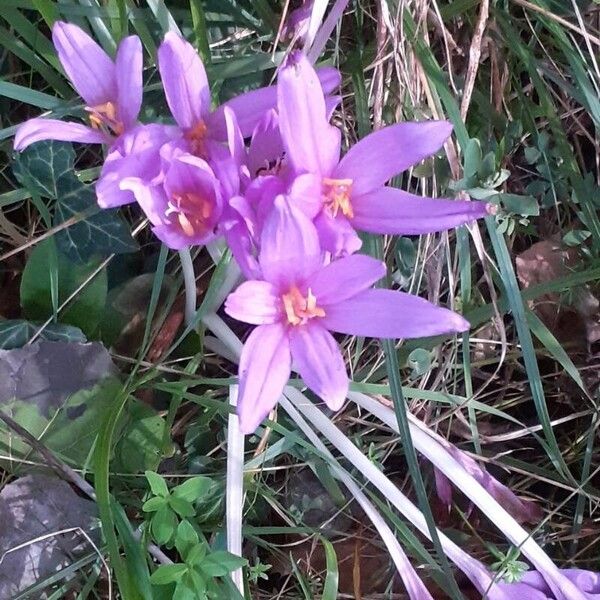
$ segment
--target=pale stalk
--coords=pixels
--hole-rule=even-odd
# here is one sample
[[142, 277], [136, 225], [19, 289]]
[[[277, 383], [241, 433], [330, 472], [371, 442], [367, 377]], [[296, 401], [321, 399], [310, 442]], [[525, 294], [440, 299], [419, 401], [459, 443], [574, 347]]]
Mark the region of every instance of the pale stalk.
[[315, 432], [302, 417], [293, 405], [286, 397], [282, 396], [279, 401], [281, 405], [312, 444], [327, 458], [332, 472], [346, 487], [359, 504], [374, 525], [383, 540], [405, 586], [410, 600], [433, 600], [431, 595], [417, 574], [394, 534], [384, 519], [348, 473], [341, 466], [321, 441]]
[[[418, 508], [358, 449], [350, 439], [333, 424], [329, 418], [325, 415], [307, 398], [301, 392], [287, 385], [284, 392], [294, 406], [359, 472], [376, 487], [393, 506], [402, 514], [425, 536], [430, 540], [430, 531], [424, 516]], [[496, 600], [509, 600], [508, 596], [494, 583], [489, 571], [478, 561], [470, 556], [451, 540], [442, 532], [438, 530], [439, 539], [445, 554], [473, 583], [481, 593], [491, 592], [485, 597]]]
[[197, 295], [196, 282], [194, 268], [189, 246], [179, 250], [179, 254], [184, 282], [185, 296], [185, 321], [187, 327], [193, 324], [196, 311]]
[[[411, 423], [410, 431], [414, 446], [422, 454], [477, 506], [484, 512], [487, 516], [502, 532], [532, 563], [549, 585], [558, 600], [585, 600], [584, 596], [569, 579], [562, 575], [557, 567], [531, 536], [489, 493], [455, 458], [451, 456], [435, 438]], [[368, 411], [398, 433], [398, 425], [394, 412], [369, 396], [351, 391], [347, 397]]]
[[[228, 418], [227, 447], [226, 501], [227, 551], [237, 556], [242, 556], [242, 530], [244, 497], [243, 490], [243, 473], [244, 437], [239, 428], [239, 419], [233, 411]], [[234, 583], [242, 596], [244, 595], [242, 569], [238, 569], [230, 574]], [[229, 404], [235, 408], [237, 403], [238, 385], [231, 385], [229, 391]]]

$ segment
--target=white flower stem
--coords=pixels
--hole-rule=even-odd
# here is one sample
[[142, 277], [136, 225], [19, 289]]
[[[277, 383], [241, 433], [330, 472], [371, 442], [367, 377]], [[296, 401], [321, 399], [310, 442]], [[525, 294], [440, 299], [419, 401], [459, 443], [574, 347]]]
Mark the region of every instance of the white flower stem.
[[[429, 435], [419, 427], [411, 424], [411, 435], [414, 446], [422, 454], [477, 506], [484, 512], [487, 516], [502, 532], [534, 565], [553, 591], [557, 600], [586, 600], [583, 595], [570, 580], [563, 575], [552, 561], [531, 536], [490, 494], [433, 436]], [[393, 411], [374, 399], [361, 393], [349, 392], [349, 398], [385, 423], [398, 433], [398, 425]]]
[[235, 334], [221, 318], [221, 317], [213, 313], [207, 315], [203, 318], [203, 322], [206, 327], [209, 328], [216, 337], [227, 349], [236, 360], [239, 361], [243, 344]]
[[[238, 556], [242, 556], [242, 530], [244, 497], [243, 490], [243, 469], [244, 447], [244, 437], [239, 428], [239, 419], [235, 413], [231, 413], [228, 418], [227, 449], [226, 500], [227, 551]], [[231, 575], [234, 583], [242, 596], [244, 596], [242, 570], [237, 568]], [[238, 385], [231, 385], [229, 393], [229, 404], [234, 407], [237, 405]]]
[[[360, 451], [350, 439], [333, 424], [329, 418], [325, 415], [307, 398], [300, 392], [294, 388], [286, 386], [284, 393], [301, 414], [328, 440], [338, 449], [355, 468], [375, 486], [398, 511], [402, 514], [425, 536], [430, 540], [430, 531], [424, 516], [418, 508]], [[439, 539], [446, 556], [460, 568], [469, 578], [480, 592], [484, 593], [488, 590], [494, 588], [493, 581], [487, 569], [478, 561], [470, 556], [451, 540], [443, 532], [438, 531]], [[494, 598], [498, 600], [506, 598], [497, 587]]]
[[179, 250], [179, 254], [184, 282], [185, 294], [185, 322], [187, 326], [193, 324], [196, 311], [197, 293], [196, 282], [193, 263], [189, 247]]
[[348, 473], [341, 466], [321, 441], [316, 433], [301, 416], [294, 406], [286, 397], [282, 396], [279, 401], [281, 405], [313, 445], [328, 459], [333, 473], [347, 488], [373, 523], [385, 544], [407, 590], [410, 600], [434, 600], [417, 574], [394, 534], [384, 519]]

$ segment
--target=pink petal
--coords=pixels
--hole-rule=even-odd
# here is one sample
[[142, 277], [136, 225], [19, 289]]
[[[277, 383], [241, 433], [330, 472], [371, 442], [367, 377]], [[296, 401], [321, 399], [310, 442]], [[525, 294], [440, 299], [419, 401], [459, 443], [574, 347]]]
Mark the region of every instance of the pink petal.
[[281, 324], [260, 325], [250, 335], [244, 345], [241, 356], [239, 368], [239, 375], [240, 381], [237, 411], [240, 419], [240, 430], [247, 435], [253, 432], [276, 404], [291, 373], [291, 360], [289, 342], [285, 328]]
[[224, 112], [224, 116], [226, 124], [227, 134], [227, 144], [231, 157], [238, 168], [246, 163], [246, 151], [243, 137], [239, 127], [235, 113], [230, 108], [225, 107]]
[[175, 250], [180, 250], [192, 246], [198, 246], [206, 244], [215, 239], [215, 235], [213, 231], [208, 231], [201, 233], [197, 233], [191, 236], [183, 233], [180, 227], [174, 225], [169, 223], [164, 223], [166, 224], [154, 226], [151, 231], [168, 247]]
[[463, 317], [445, 308], [436, 306], [417, 296], [396, 291], [380, 289], [375, 289], [362, 292], [351, 298], [335, 304], [321, 305], [326, 314], [319, 322], [332, 331], [346, 334], [378, 338], [419, 338], [467, 331], [470, 325]]
[[321, 67], [316, 69], [316, 73], [325, 96], [329, 95], [340, 87], [341, 81], [341, 75], [339, 70], [333, 67]]
[[[165, 222], [165, 213], [167, 209], [168, 199], [165, 193], [162, 185], [155, 185], [141, 178], [140, 177], [124, 177], [118, 181], [119, 189], [123, 192], [127, 192], [132, 201], [136, 201], [150, 222], [155, 226], [162, 226]], [[100, 195], [97, 189], [98, 199], [99, 205], [103, 208], [110, 206], [104, 203], [110, 202], [110, 197], [104, 189]]]
[[333, 261], [312, 276], [307, 284], [316, 298], [318, 305], [335, 303], [348, 299], [369, 288], [386, 274], [386, 264], [369, 256], [356, 254]]
[[117, 100], [117, 86], [115, 65], [103, 49], [86, 33], [75, 25], [57, 21], [52, 28], [52, 38], [60, 61], [68, 77], [79, 94], [90, 107]]
[[350, 221], [356, 229], [373, 233], [407, 235], [416, 235], [437, 232], [456, 227], [489, 214], [488, 204], [484, 202], [426, 198], [408, 193], [398, 189], [387, 187], [381, 187], [369, 193], [351, 199], [354, 217]]
[[160, 158], [160, 148], [180, 134], [180, 130], [175, 127], [153, 124], [138, 126], [121, 136], [111, 148], [104, 163], [100, 177], [96, 184], [97, 199], [99, 206], [106, 208], [124, 205], [135, 201], [134, 195], [125, 187], [120, 187], [121, 181], [129, 177], [140, 178], [149, 184], [160, 172], [161, 167]]
[[354, 229], [345, 216], [339, 215], [334, 218], [324, 209], [314, 220], [314, 224], [317, 230], [320, 242], [323, 250], [330, 253], [335, 258], [357, 252], [362, 247], [362, 242]]
[[50, 140], [67, 141], [85, 143], [104, 143], [108, 141], [107, 136], [100, 131], [78, 123], [66, 122], [53, 119], [39, 118], [34, 118], [25, 122], [19, 126], [15, 134], [14, 147], [15, 151], [22, 151], [28, 146], [36, 142], [44, 140]]
[[191, 129], [206, 117], [210, 109], [210, 91], [204, 66], [196, 50], [185, 40], [174, 32], [168, 32], [158, 51], [158, 58], [159, 68], [168, 104], [172, 114], [179, 126], [184, 129]]
[[118, 95], [118, 116], [127, 130], [135, 124], [142, 104], [143, 84], [142, 74], [143, 68], [143, 55], [142, 46], [138, 36], [128, 36], [121, 41], [118, 48], [116, 58], [116, 75]]
[[389, 179], [433, 154], [441, 147], [452, 131], [452, 125], [445, 121], [429, 121], [425, 122], [406, 122], [386, 127], [367, 136], [350, 148], [335, 170], [333, 177], [340, 179], [349, 178], [353, 180], [353, 195], [358, 196], [374, 190], [385, 184]]
[[309, 173], [305, 173], [294, 178], [289, 188], [288, 198], [291, 203], [298, 208], [310, 219], [314, 219], [320, 212], [323, 204], [321, 196], [322, 192], [322, 182], [319, 176]]
[[295, 169], [300, 173], [306, 172], [328, 176], [337, 164], [340, 150], [340, 130], [328, 124], [326, 107], [323, 92], [316, 73], [304, 55], [296, 52], [289, 56], [287, 65], [281, 70], [278, 77], [277, 94], [281, 133], [287, 155]]
[[291, 328], [290, 335], [290, 347], [295, 367], [308, 387], [320, 397], [322, 398], [330, 409], [336, 411], [342, 407], [348, 392], [349, 383], [344, 362], [337, 343], [331, 334], [318, 323], [309, 322], [307, 324]]
[[246, 281], [227, 297], [225, 304], [225, 312], [234, 319], [256, 325], [272, 324], [280, 320], [281, 314], [281, 301], [273, 285], [265, 281]]
[[247, 279], [255, 279], [262, 276], [258, 263], [254, 255], [252, 240], [249, 234], [248, 229], [241, 220], [223, 229], [223, 234], [230, 249], [243, 275]]
[[[229, 100], [216, 109], [208, 118], [212, 135], [218, 139], [225, 139], [225, 125], [223, 117], [224, 107], [230, 107], [236, 115], [240, 129], [244, 138], [250, 137], [258, 123], [266, 112], [276, 107], [277, 101], [277, 91], [276, 86], [264, 87], [241, 94]], [[341, 79], [339, 71], [331, 67], [324, 67], [316, 71], [324, 94], [328, 94], [339, 86]]]
[[252, 177], [266, 173], [274, 163], [283, 156], [284, 151], [283, 144], [279, 130], [278, 117], [277, 113], [273, 108], [265, 113], [253, 131], [248, 153], [248, 167]]
[[192, 192], [209, 201], [220, 213], [222, 209], [221, 200], [217, 190], [218, 183], [211, 168], [203, 159], [187, 153], [182, 153], [172, 158], [168, 165], [164, 183], [165, 191], [170, 199], [176, 194]]
[[292, 284], [299, 284], [321, 266], [321, 252], [317, 233], [313, 224], [300, 210], [295, 207], [283, 196], [278, 196], [271, 211], [264, 225], [261, 237], [261, 249], [259, 259], [264, 278], [278, 286], [288, 286]]

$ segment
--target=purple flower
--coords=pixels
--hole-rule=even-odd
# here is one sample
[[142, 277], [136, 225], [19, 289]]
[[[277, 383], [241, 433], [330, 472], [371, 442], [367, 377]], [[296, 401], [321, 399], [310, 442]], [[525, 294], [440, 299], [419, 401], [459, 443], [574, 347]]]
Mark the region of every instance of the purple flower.
[[137, 36], [126, 37], [119, 43], [115, 63], [95, 41], [77, 26], [62, 22], [55, 22], [52, 32], [53, 42], [65, 72], [84, 101], [90, 125], [40, 118], [31, 119], [20, 126], [16, 133], [14, 147], [18, 152], [37, 141], [48, 139], [89, 143], [110, 143], [135, 126], [142, 101], [142, 77], [143, 59], [141, 43]]
[[[562, 589], [560, 594], [554, 593], [540, 572], [534, 570], [526, 572], [518, 582], [512, 583], [498, 583], [494, 585], [503, 595], [499, 597], [509, 600], [564, 600], [576, 597]], [[582, 594], [578, 597], [590, 600], [600, 600], [600, 573], [577, 569], [560, 569], [559, 573], [573, 584], [577, 591]]]
[[307, 0], [298, 8], [290, 12], [282, 31], [282, 38], [286, 41], [293, 45], [297, 42], [303, 43], [309, 29], [310, 20], [313, 10], [314, 0]]
[[202, 245], [213, 239], [223, 210], [223, 206], [218, 183], [210, 166], [202, 159], [196, 156], [182, 151], [176, 143], [172, 144], [168, 143], [161, 147], [160, 156], [162, 167], [160, 175], [150, 182], [140, 177], [131, 176], [123, 178], [120, 183], [121, 189], [131, 191], [153, 226], [152, 230], [158, 238], [171, 248], [179, 249], [192, 245]]
[[[462, 465], [467, 472], [471, 475], [519, 522], [535, 522], [541, 518], [541, 510], [534, 502], [521, 499], [506, 486], [499, 482], [474, 460], [444, 438], [436, 436], [436, 440], [443, 445], [450, 455]], [[439, 470], [435, 468], [434, 472], [437, 495], [450, 511], [452, 500], [452, 488], [450, 482]]]
[[[189, 149], [192, 153], [205, 157], [210, 153], [212, 141], [223, 141], [227, 139], [225, 112], [228, 107], [235, 114], [243, 137], [249, 136], [265, 112], [276, 106], [276, 87], [265, 87], [242, 94], [223, 104], [213, 112], [211, 108], [211, 95], [205, 68], [197, 52], [193, 46], [176, 33], [168, 32], [158, 51], [158, 63], [168, 104], [172, 114], [189, 144]], [[326, 68], [319, 71], [323, 92], [328, 93], [337, 87], [340, 81], [339, 71], [331, 68]]]
[[96, 185], [96, 193], [99, 206], [103, 208], [109, 208], [121, 206], [135, 201], [135, 197], [130, 189], [121, 189], [121, 183], [123, 179], [132, 177], [149, 182], [158, 177], [161, 171], [160, 151], [163, 145], [177, 139], [181, 132], [175, 127], [156, 124], [148, 125], [139, 125], [119, 138], [111, 148], [102, 167], [101, 173]]
[[340, 131], [329, 124], [324, 96], [313, 68], [302, 53], [294, 51], [278, 77], [278, 104], [280, 128], [287, 159], [297, 174], [308, 173], [313, 175], [316, 193], [322, 207], [315, 220], [324, 248], [336, 254], [355, 252], [361, 244], [353, 229], [374, 233], [411, 235], [441, 231], [486, 215], [488, 211], [485, 203], [420, 197], [401, 190], [384, 186], [389, 179], [436, 152], [452, 132], [452, 126], [446, 121], [408, 122], [386, 127], [367, 136], [352, 147], [340, 161]]
[[343, 359], [337, 343], [330, 332], [384, 338], [409, 338], [465, 331], [470, 326], [462, 317], [446, 309], [435, 306], [416, 296], [384, 289], [370, 289], [385, 273], [385, 264], [370, 257], [359, 255], [348, 256], [324, 266], [316, 227], [304, 214], [283, 196], [278, 196], [262, 230], [259, 262], [262, 278], [244, 282], [226, 299], [225, 310], [231, 317], [259, 326], [252, 331], [243, 348], [239, 366], [240, 386], [238, 408], [241, 429], [246, 433], [252, 432], [275, 405], [290, 375], [292, 363], [308, 387], [323, 399], [333, 411], [340, 408], [347, 394], [348, 380]]

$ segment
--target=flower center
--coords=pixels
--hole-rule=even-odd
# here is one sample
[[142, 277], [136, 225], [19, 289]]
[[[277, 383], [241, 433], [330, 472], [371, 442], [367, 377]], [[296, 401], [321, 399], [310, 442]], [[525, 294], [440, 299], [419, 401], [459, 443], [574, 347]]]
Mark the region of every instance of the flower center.
[[285, 156], [285, 151], [283, 154], [275, 159], [269, 161], [265, 159], [264, 166], [259, 167], [256, 171], [256, 176], [278, 175], [281, 171], [284, 166]]
[[332, 216], [336, 217], [339, 211], [348, 218], [352, 218], [354, 215], [350, 200], [353, 179], [339, 179], [323, 178], [322, 182], [323, 188], [323, 195], [325, 207], [329, 210]]
[[181, 229], [186, 236], [191, 237], [198, 234], [204, 234], [210, 227], [209, 220], [213, 211], [212, 203], [204, 197], [194, 193], [183, 193], [181, 194], [173, 194], [171, 200], [168, 205], [166, 216], [174, 214]]
[[190, 144], [192, 153], [198, 156], [202, 157], [206, 155], [205, 146], [205, 140], [208, 129], [204, 121], [200, 120], [190, 129], [185, 132], [184, 137]]
[[309, 288], [305, 298], [296, 286], [292, 286], [288, 292], [282, 296], [282, 299], [288, 323], [294, 326], [304, 324], [310, 319], [316, 317], [325, 317], [325, 311], [321, 308], [317, 306], [317, 300]]
[[92, 107], [86, 107], [86, 109], [89, 113], [89, 120], [93, 129], [102, 129], [106, 130], [111, 134], [117, 136], [121, 135], [125, 130], [123, 123], [118, 120], [117, 115], [117, 105], [111, 101]]

